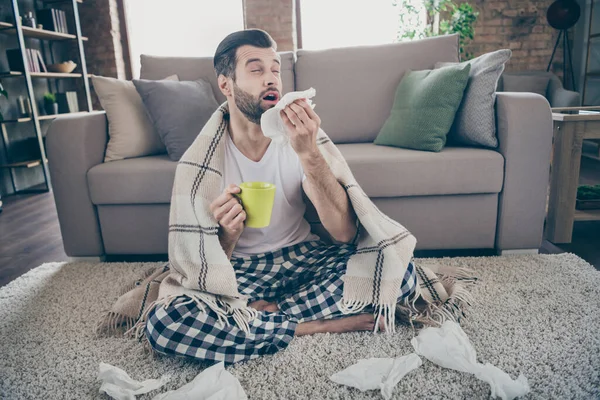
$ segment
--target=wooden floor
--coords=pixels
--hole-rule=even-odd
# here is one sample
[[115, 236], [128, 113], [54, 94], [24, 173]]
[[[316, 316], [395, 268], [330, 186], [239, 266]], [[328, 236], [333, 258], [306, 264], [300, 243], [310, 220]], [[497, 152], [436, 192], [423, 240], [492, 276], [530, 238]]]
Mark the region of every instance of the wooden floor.
[[[4, 210], [0, 215], [0, 286], [4, 285], [30, 270], [46, 262], [66, 261], [70, 258], [64, 253], [54, 200], [52, 192], [43, 194], [10, 196], [4, 198]], [[600, 222], [576, 222], [574, 230], [572, 244], [556, 246], [544, 240], [540, 253], [552, 254], [564, 252], [572, 252], [583, 258], [600, 270]], [[416, 257], [469, 256], [486, 256], [496, 254], [491, 250], [454, 250], [450, 251], [415, 251]], [[600, 183], [600, 163], [587, 161], [582, 161], [581, 183], [591, 184]], [[106, 261], [166, 261], [167, 255], [135, 257], [129, 256], [111, 256]]]
[[0, 287], [5, 284], [34, 268], [46, 262], [69, 260], [64, 251], [54, 202], [53, 193], [43, 193], [3, 197], [4, 206], [3, 211], [0, 215]]

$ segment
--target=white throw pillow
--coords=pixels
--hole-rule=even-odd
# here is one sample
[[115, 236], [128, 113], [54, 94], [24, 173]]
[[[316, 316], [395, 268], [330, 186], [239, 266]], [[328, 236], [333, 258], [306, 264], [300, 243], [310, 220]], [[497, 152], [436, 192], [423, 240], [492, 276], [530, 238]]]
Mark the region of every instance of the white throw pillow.
[[[106, 113], [108, 121], [109, 139], [106, 150], [104, 162], [145, 156], [166, 153], [166, 149], [148, 116], [141, 98], [132, 81], [122, 80], [106, 77], [92, 76], [92, 84], [102, 106]], [[165, 78], [165, 80], [179, 81], [177, 74]]]

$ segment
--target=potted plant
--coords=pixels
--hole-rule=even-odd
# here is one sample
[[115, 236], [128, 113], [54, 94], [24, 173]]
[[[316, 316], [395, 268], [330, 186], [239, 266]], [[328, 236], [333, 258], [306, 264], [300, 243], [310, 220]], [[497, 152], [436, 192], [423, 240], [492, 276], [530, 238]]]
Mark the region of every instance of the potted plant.
[[53, 115], [58, 114], [58, 105], [56, 101], [56, 97], [53, 93], [47, 92], [44, 96], [44, 108], [47, 115]]
[[596, 209], [600, 208], [600, 184], [596, 185], [582, 185], [578, 187], [577, 191], [576, 204], [576, 208], [581, 210], [588, 209]]

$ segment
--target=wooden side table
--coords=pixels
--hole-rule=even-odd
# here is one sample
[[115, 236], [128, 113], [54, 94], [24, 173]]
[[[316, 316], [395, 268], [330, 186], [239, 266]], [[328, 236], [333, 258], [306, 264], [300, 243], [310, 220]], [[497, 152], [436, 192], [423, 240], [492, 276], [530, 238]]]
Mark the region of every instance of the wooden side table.
[[[600, 107], [570, 107], [566, 108], [553, 108], [554, 134], [554, 147], [552, 159], [550, 189], [545, 233], [546, 239], [553, 243], [571, 243], [574, 221], [600, 221], [600, 210], [576, 210], [575, 208], [580, 169], [582, 149], [582, 143], [584, 139], [600, 139]], [[579, 111], [585, 112], [579, 115]]]

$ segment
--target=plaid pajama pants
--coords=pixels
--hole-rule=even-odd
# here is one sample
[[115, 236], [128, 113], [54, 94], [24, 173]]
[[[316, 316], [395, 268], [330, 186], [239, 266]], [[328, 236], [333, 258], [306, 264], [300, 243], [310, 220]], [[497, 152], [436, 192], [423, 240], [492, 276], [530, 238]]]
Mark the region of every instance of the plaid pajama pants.
[[[356, 250], [355, 245], [329, 245], [319, 241], [312, 241], [290, 246], [274, 252], [241, 258], [232, 258], [232, 264], [235, 269], [239, 292], [250, 297], [249, 303], [261, 299], [278, 304], [280, 312], [259, 311], [259, 317], [249, 323], [250, 333], [242, 332], [230, 316], [228, 326], [219, 325], [216, 314], [208, 308], [203, 313], [186, 295], [174, 300], [167, 308], [160, 306], [151, 311], [148, 316], [145, 333], [151, 346], [157, 353], [230, 364], [274, 353], [287, 347], [291, 341], [298, 323], [322, 319], [332, 319], [346, 316], [339, 310], [338, 303], [342, 298], [343, 288], [343, 277], [348, 259]], [[416, 282], [416, 270], [411, 261], [403, 279], [399, 301], [414, 293]], [[372, 306], [361, 312], [373, 312]]]

